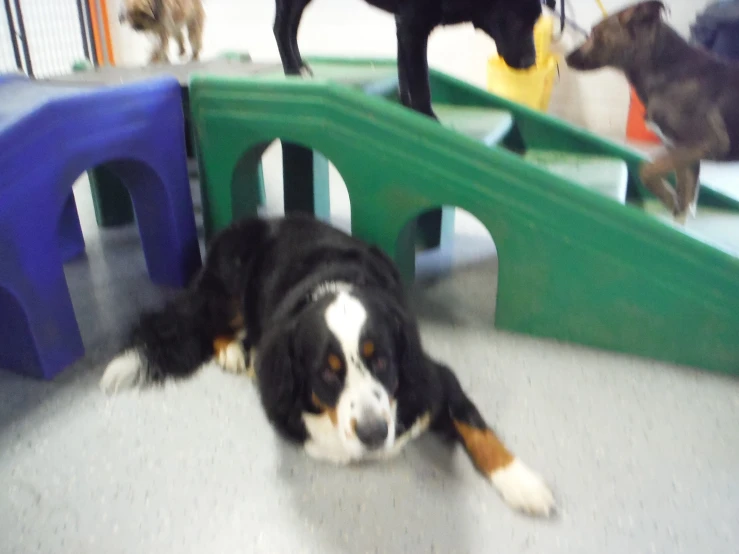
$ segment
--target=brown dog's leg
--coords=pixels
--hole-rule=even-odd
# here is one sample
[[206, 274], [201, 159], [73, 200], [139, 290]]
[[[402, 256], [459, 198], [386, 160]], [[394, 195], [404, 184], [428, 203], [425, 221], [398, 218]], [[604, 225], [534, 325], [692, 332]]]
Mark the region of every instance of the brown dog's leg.
[[174, 37], [178, 47], [178, 54], [181, 58], [185, 53], [185, 48], [184, 37], [182, 29], [179, 29], [175, 32]]
[[661, 173], [657, 173], [653, 163], [643, 165], [640, 171], [640, 177], [645, 186], [655, 195], [670, 212], [674, 214], [677, 209], [677, 196], [675, 191], [671, 185], [663, 178]]
[[201, 4], [198, 1], [198, 6], [192, 17], [187, 23], [188, 38], [192, 49], [192, 61], [198, 61], [202, 47], [202, 38], [205, 14]]
[[[705, 145], [691, 148], [675, 148], [666, 154], [659, 157], [652, 162], [643, 166], [640, 173], [643, 182], [658, 197], [680, 222], [684, 222], [687, 211], [696, 196], [698, 184], [698, 172], [696, 168], [702, 159], [714, 156], [717, 151], [714, 141]], [[672, 172], [676, 173], [678, 188], [677, 192], [663, 179]]]
[[162, 24], [157, 28], [156, 33], [158, 44], [155, 48], [150, 59], [150, 63], [168, 62], [167, 50], [169, 43], [169, 36], [166, 29]]
[[[701, 159], [722, 159], [730, 149], [730, 139], [720, 111], [715, 107], [704, 111], [700, 110], [691, 117], [685, 118], [681, 112], [658, 110], [649, 118], [661, 128], [669, 129], [676, 146], [650, 163], [643, 166], [640, 175], [646, 186], [655, 193], [672, 212], [678, 221], [684, 221], [686, 213], [696, 198], [698, 187], [698, 170]], [[677, 194], [662, 178], [676, 171], [678, 189]]]
[[675, 219], [684, 224], [688, 214], [695, 215], [699, 186], [699, 182], [700, 162], [690, 166], [678, 169], [676, 173], [678, 211], [675, 216]]

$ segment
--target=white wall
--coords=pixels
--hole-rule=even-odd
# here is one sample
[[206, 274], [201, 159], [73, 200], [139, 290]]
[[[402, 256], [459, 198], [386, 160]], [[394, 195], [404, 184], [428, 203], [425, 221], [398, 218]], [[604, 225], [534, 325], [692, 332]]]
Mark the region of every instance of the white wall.
[[[360, 0], [314, 0], [305, 13], [299, 36], [302, 51], [306, 54], [381, 56], [395, 56], [395, 31], [392, 17], [369, 6]], [[623, 78], [611, 71], [602, 71], [592, 75], [576, 74], [561, 63], [560, 76], [553, 93], [550, 112], [600, 133], [615, 137], [623, 137], [628, 106], [628, 88]], [[274, 6], [272, 0], [205, 0], [207, 19], [204, 41], [204, 57], [212, 56], [225, 50], [248, 51], [255, 59], [278, 60], [278, 53], [272, 33]], [[484, 87], [486, 80], [486, 60], [495, 52], [494, 43], [483, 34], [466, 25], [439, 29], [432, 35], [429, 47], [429, 62], [434, 67]], [[150, 46], [145, 38], [117, 24], [118, 0], [108, 0], [116, 57], [119, 63], [144, 63]], [[695, 16], [711, 0], [664, 0], [670, 9], [669, 21], [685, 36]], [[568, 7], [569, 14], [587, 31], [601, 16], [595, 0], [578, 0]], [[579, 37], [573, 33], [566, 33], [556, 48], [563, 52], [574, 46]], [[621, 0], [602, 0], [607, 10], [614, 11], [631, 2]]]

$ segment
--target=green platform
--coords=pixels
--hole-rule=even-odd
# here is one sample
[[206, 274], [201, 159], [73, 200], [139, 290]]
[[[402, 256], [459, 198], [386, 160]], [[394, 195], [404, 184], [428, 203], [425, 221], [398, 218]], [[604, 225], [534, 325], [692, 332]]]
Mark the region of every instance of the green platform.
[[[698, 219], [708, 214], [721, 224], [701, 226], [700, 238], [689, 228], [686, 233], [653, 214], [654, 202], [637, 177], [643, 155], [434, 71], [431, 75], [433, 101], [442, 125], [398, 105], [393, 61], [311, 59], [315, 79], [285, 78], [278, 67], [248, 78], [193, 75], [190, 84], [191, 109], [200, 159], [206, 229], [209, 236], [240, 216], [256, 215], [263, 193], [257, 174], [262, 152], [275, 138], [319, 151], [332, 161], [345, 180], [350, 198], [353, 234], [382, 247], [396, 259], [406, 279], [413, 279], [418, 234], [437, 233], [442, 239], [450, 233], [450, 217], [416, 226], [419, 215], [443, 206], [455, 206], [470, 212], [488, 228], [500, 255], [496, 326], [500, 328], [739, 375], [739, 260], [734, 253], [739, 233], [739, 202], [704, 185]], [[314, 161], [308, 180], [325, 211], [328, 199], [328, 186]]]

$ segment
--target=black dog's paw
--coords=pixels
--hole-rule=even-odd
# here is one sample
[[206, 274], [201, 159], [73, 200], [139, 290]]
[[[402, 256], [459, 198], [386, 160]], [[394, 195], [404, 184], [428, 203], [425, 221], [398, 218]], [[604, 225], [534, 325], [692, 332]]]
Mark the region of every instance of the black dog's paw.
[[302, 77], [306, 78], [310, 78], [314, 77], [314, 74], [311, 68], [305, 63], [303, 63], [300, 67], [299, 73]]
[[438, 117], [430, 106], [428, 107], [415, 107], [411, 105], [407, 105], [406, 107], [411, 110], [428, 117], [435, 121], [440, 122]]
[[422, 110], [418, 110], [424, 115], [425, 115], [435, 121], [440, 122], [439, 118], [431, 108], [430, 108]]

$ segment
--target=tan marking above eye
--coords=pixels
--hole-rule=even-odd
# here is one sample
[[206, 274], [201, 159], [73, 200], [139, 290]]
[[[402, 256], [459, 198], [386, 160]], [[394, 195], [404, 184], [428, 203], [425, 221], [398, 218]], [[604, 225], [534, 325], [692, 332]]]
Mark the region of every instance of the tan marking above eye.
[[328, 357], [328, 364], [330, 369], [334, 371], [340, 371], [342, 367], [342, 364], [340, 358], [336, 355], [331, 353]]
[[369, 340], [368, 340], [363, 343], [362, 348], [362, 352], [363, 356], [368, 357], [372, 356], [374, 354], [375, 350], [375, 346], [373, 342]]
[[325, 415], [327, 415], [334, 426], [336, 426], [338, 421], [337, 409], [335, 407], [331, 407], [323, 403], [314, 392], [312, 395], [312, 400], [316, 408], [322, 411]]

